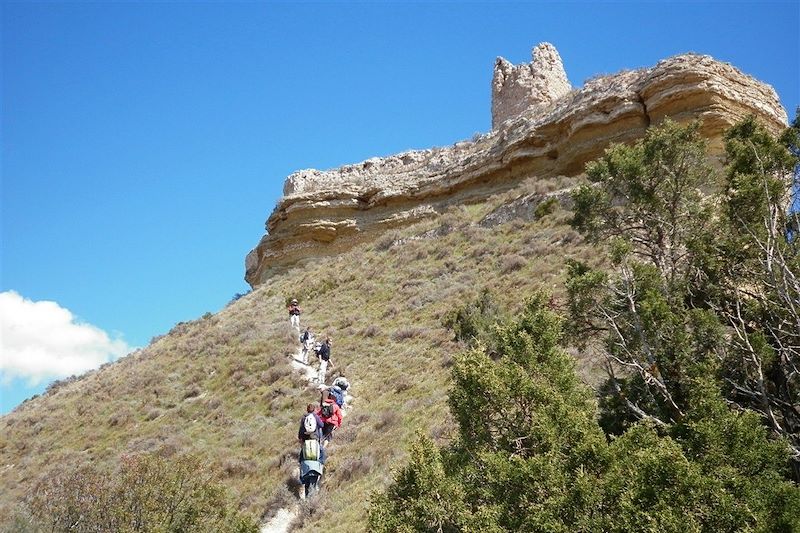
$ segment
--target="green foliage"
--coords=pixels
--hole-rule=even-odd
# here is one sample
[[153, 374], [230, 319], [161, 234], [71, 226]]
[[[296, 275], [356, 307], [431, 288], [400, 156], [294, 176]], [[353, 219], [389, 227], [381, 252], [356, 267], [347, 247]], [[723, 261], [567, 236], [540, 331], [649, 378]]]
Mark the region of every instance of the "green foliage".
[[483, 289], [475, 301], [467, 303], [446, 313], [442, 321], [443, 325], [454, 332], [456, 340], [474, 345], [480, 342], [487, 344], [492, 344], [492, 326], [500, 317], [500, 310], [494, 303], [491, 293], [488, 289]]
[[48, 479], [39, 485], [28, 501], [32, 526], [55, 532], [68, 531], [86, 532], [103, 531], [130, 532], [160, 532], [221, 531], [236, 533], [258, 532], [258, 527], [253, 520], [230, 508], [225, 490], [197, 458], [186, 456], [168, 459], [152, 455], [124, 456], [115, 475], [85, 467]]
[[546, 297], [540, 293], [529, 299], [519, 318], [496, 325], [498, 344], [493, 358], [478, 345], [457, 358], [453, 368], [453, 388], [450, 394], [451, 412], [459, 427], [459, 440], [438, 450], [430, 440], [421, 437], [411, 451], [411, 461], [397, 473], [388, 491], [373, 498], [369, 521], [370, 531], [561, 531], [565, 532], [688, 531], [790, 531], [800, 527], [800, 489], [784, 479], [787, 457], [785, 445], [770, 440], [755, 415], [730, 411], [709, 380], [698, 379], [692, 389], [691, 407], [682, 421], [665, 427], [638, 422], [608, 442], [595, 419], [596, 412], [591, 393], [575, 376], [573, 362], [561, 345], [561, 319], [548, 309]]
[[468, 449], [478, 450], [477, 446], [492, 452], [501, 451], [525, 457], [545, 453], [564, 454], [575, 444], [585, 440], [584, 431], [594, 416], [590, 391], [580, 383], [574, 372], [574, 361], [560, 348], [561, 321], [546, 308], [547, 297], [538, 292], [533, 298], [529, 299], [519, 321], [495, 326], [497, 342], [497, 355], [494, 362], [482, 347], [474, 348], [457, 358], [453, 370], [454, 387], [450, 395], [451, 411], [459, 424], [462, 440]]
[[704, 140], [698, 135], [699, 123], [683, 127], [668, 120], [658, 127], [649, 129], [643, 139], [632, 146], [616, 145], [608, 149], [603, 157], [587, 166], [587, 175], [596, 184], [581, 187], [574, 195], [575, 207], [573, 226], [594, 241], [616, 238], [630, 243], [632, 252], [636, 258], [646, 260], [656, 266], [667, 282], [674, 282], [691, 267], [685, 251], [710, 223], [710, 206], [703, 201], [701, 189], [715, 186], [717, 179], [706, 159]]
[[800, 257], [797, 239], [786, 239], [786, 229], [792, 227], [787, 211], [792, 183], [792, 169], [797, 160], [786, 147], [797, 140], [797, 132], [791, 129], [778, 140], [750, 117], [725, 133], [727, 160], [723, 181], [718, 178], [706, 162], [704, 142], [699, 138], [697, 123], [683, 127], [667, 121], [632, 146], [614, 146], [586, 169], [595, 186], [586, 186], [575, 193], [576, 211], [572, 224], [593, 242], [611, 238], [608, 255], [614, 271], [604, 273], [577, 262], [567, 264], [571, 331], [581, 347], [594, 342], [606, 357], [609, 381], [602, 389], [603, 428], [617, 434], [636, 419], [648, 419], [662, 425], [681, 421], [697, 400], [697, 387], [701, 376], [716, 375], [716, 387], [740, 407], [757, 410], [774, 433], [788, 438], [796, 456], [800, 458], [800, 418], [795, 406], [800, 390], [796, 369], [800, 343]]
[[[434, 531], [445, 522], [424, 522], [425, 512], [453, 517], [446, 529], [480, 516], [482, 528], [509, 531], [791, 531], [800, 529], [800, 490], [789, 478], [790, 450], [799, 429], [791, 410], [798, 396], [792, 366], [800, 345], [796, 240], [784, 238], [788, 170], [793, 162], [784, 146], [751, 120], [738, 125], [727, 134], [729, 162], [721, 198], [712, 196], [719, 179], [708, 164], [697, 124], [682, 127], [667, 121], [633, 146], [615, 146], [586, 170], [595, 184], [576, 191], [573, 225], [593, 242], [609, 242], [610, 273], [576, 260], [567, 261], [569, 332], [581, 347], [592, 344], [606, 356], [609, 379], [601, 388], [599, 423], [592, 397], [575, 376], [574, 365], [561, 346], [561, 324], [540, 293], [531, 298], [516, 321], [487, 321], [488, 297], [452, 312], [446, 323], [473, 347], [455, 359], [450, 407], [460, 438], [447, 449], [435, 450], [430, 442], [421, 443], [409, 472], [438, 471], [430, 485], [453, 494], [451, 508], [413, 509], [392, 525], [398, 530]], [[374, 527], [404, 501], [396, 497], [420, 485], [400, 474], [388, 492], [374, 500], [370, 522]], [[771, 439], [766, 429], [786, 438]]]
[[409, 463], [396, 474], [396, 481], [386, 494], [376, 496], [370, 510], [369, 517], [370, 531], [381, 532], [432, 531], [452, 532], [484, 530], [475, 523], [475, 518], [467, 508], [464, 490], [458, 482], [447, 474], [442, 452], [433, 443], [430, 439], [420, 436], [411, 449]]
[[558, 201], [555, 197], [550, 197], [540, 202], [537, 206], [534, 211], [534, 215], [537, 219], [542, 218], [552, 213], [558, 205]]
[[725, 136], [727, 160], [725, 189], [726, 197], [725, 212], [733, 227], [744, 233], [754, 232], [762, 234], [765, 230], [762, 224], [764, 213], [769, 212], [771, 204], [778, 202], [785, 204], [786, 196], [790, 192], [787, 188], [786, 172], [791, 172], [797, 160], [787, 149], [785, 145], [759, 125], [752, 116], [730, 128]]

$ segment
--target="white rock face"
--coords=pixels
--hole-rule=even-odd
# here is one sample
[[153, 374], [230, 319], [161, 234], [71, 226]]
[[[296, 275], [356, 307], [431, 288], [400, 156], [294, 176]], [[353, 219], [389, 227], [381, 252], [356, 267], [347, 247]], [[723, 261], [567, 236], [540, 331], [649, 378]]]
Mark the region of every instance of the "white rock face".
[[531, 64], [513, 65], [500, 56], [496, 61], [492, 83], [492, 129], [499, 129], [504, 123], [527, 113], [534, 113], [538, 110], [543, 110], [553, 102], [569, 93], [571, 89], [560, 55], [551, 43], [541, 43], [532, 49], [532, 60]]

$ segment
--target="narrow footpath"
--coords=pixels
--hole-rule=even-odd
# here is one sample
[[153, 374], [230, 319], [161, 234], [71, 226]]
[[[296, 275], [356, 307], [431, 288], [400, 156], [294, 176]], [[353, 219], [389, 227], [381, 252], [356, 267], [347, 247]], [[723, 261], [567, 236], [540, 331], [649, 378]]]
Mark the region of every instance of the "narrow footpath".
[[[260, 533], [288, 533], [291, 524], [298, 515], [300, 511], [300, 502], [304, 500], [304, 493], [301, 485], [298, 497], [298, 502], [291, 506], [280, 509], [269, 521], [261, 526]], [[307, 381], [318, 386], [318, 390], [321, 391], [325, 388], [325, 384], [318, 384], [317, 379], [318, 371], [312, 365], [303, 363], [301, 346], [295, 354], [290, 359], [290, 363], [295, 370], [303, 374]], [[351, 403], [353, 399], [350, 393], [352, 385], [344, 392], [345, 396], [345, 400], [344, 404], [341, 408], [343, 419], [347, 414], [351, 407]], [[299, 478], [299, 466], [294, 475]], [[324, 490], [324, 481], [321, 489]]]

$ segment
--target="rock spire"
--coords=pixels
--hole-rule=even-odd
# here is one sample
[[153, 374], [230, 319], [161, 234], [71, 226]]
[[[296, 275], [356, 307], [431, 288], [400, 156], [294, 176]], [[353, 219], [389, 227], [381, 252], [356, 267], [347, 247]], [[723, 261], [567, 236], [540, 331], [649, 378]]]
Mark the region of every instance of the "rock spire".
[[523, 114], [547, 107], [554, 101], [569, 93], [571, 87], [558, 52], [552, 44], [544, 42], [539, 44], [532, 49], [532, 62], [528, 64], [514, 65], [502, 57], [498, 57], [495, 64], [492, 85], [492, 129], [499, 129], [502, 124]]

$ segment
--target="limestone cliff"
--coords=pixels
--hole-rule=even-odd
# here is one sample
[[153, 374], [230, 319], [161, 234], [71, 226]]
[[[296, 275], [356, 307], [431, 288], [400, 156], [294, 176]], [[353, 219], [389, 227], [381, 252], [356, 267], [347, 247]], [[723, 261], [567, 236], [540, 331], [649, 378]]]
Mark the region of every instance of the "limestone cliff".
[[712, 154], [721, 154], [723, 130], [745, 116], [753, 113], [773, 131], [786, 126], [787, 117], [773, 88], [709, 56], [690, 54], [671, 57], [649, 68], [595, 78], [576, 91], [571, 89], [556, 49], [545, 42], [535, 48], [531, 65], [514, 66], [500, 57], [496, 63], [492, 88], [493, 131], [474, 140], [457, 143], [450, 147], [406, 152], [325, 171], [302, 170], [287, 177], [281, 199], [266, 223], [267, 233], [246, 258], [246, 280], [255, 287], [273, 273], [311, 256], [318, 257], [339, 252], [392, 227], [407, 224], [439, 212], [451, 204], [475, 201], [512, 187], [528, 177], [580, 174], [586, 162], [598, 157], [611, 142], [628, 142], [641, 136], [648, 125], [668, 117], [680, 122], [701, 118], [703, 135], [708, 138]]

